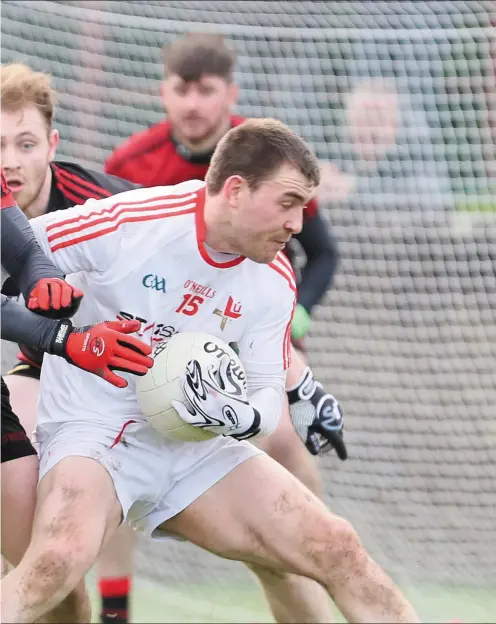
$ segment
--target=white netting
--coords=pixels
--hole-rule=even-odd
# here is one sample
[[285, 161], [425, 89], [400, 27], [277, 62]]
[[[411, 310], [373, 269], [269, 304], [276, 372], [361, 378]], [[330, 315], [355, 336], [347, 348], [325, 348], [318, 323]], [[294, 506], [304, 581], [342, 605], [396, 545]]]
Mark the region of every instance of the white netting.
[[[353, 188], [352, 198], [324, 207], [340, 244], [342, 263], [332, 291], [317, 312], [309, 344], [316, 375], [341, 399], [346, 415], [350, 460], [343, 465], [330, 456], [321, 459], [330, 506], [353, 522], [373, 556], [401, 581], [437, 581], [482, 585], [496, 578], [496, 470], [495, 466], [496, 340], [496, 245], [494, 139], [495, 81], [493, 64], [496, 21], [493, 2], [194, 2], [2, 2], [2, 63], [25, 60], [35, 69], [51, 72], [62, 99], [56, 119], [62, 138], [59, 156], [100, 167], [107, 154], [128, 135], [164, 118], [158, 90], [162, 74], [160, 47], [175, 37], [193, 30], [221, 32], [239, 52], [237, 78], [241, 87], [240, 114], [275, 117], [287, 122], [309, 140], [322, 160], [331, 160], [351, 177]], [[351, 140], [344, 109], [348, 93], [379, 78], [394, 86], [400, 111], [397, 141], [372, 167], [359, 158]], [[143, 543], [138, 563], [143, 574], [186, 582], [201, 580], [223, 583], [244, 573], [240, 565], [225, 563], [183, 544], [153, 549]]]

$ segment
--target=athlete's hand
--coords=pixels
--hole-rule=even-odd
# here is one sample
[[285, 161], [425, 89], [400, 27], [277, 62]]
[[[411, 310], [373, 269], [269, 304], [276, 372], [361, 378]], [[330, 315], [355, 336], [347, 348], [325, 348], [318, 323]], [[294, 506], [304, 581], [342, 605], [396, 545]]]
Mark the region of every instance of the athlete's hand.
[[57, 325], [57, 331], [52, 342], [50, 353], [63, 357], [73, 365], [101, 377], [111, 384], [120, 388], [124, 388], [129, 384], [126, 380], [112, 371], [120, 371], [142, 376], [153, 366], [153, 359], [149, 357], [152, 350], [151, 346], [132, 336], [126, 335], [138, 331], [141, 325], [140, 321], [109, 321], [79, 328], [73, 326], [71, 320], [64, 319]]
[[333, 395], [325, 392], [320, 384], [318, 384], [315, 392], [310, 402], [315, 406], [315, 417], [312, 423], [308, 428], [306, 445], [311, 454], [316, 455], [323, 451], [333, 448], [341, 460], [346, 460], [348, 455], [343, 436], [343, 414], [339, 404]]
[[306, 309], [302, 305], [298, 303], [296, 306], [291, 326], [291, 334], [293, 340], [300, 340], [305, 337], [308, 332], [310, 328], [310, 316]]
[[27, 304], [28, 309], [41, 315], [58, 319], [70, 317], [77, 311], [84, 293], [80, 290], [72, 286], [65, 281], [59, 278], [43, 278], [38, 281], [30, 292]]
[[173, 401], [172, 405], [184, 421], [193, 426], [199, 427], [216, 434], [230, 436], [237, 439], [248, 439], [260, 432], [260, 414], [248, 402], [246, 390], [233, 375], [231, 369], [231, 358], [225, 354], [219, 361], [203, 369], [197, 360], [192, 360], [188, 363], [186, 371], [181, 380], [182, 388], [186, 398], [186, 402]]
[[342, 410], [334, 396], [324, 391], [321, 384], [315, 381], [311, 370], [307, 368], [298, 387], [288, 392], [290, 415], [295, 429], [312, 455], [316, 455], [333, 447], [341, 460], [346, 460], [348, 455], [343, 436], [343, 427], [344, 423]]

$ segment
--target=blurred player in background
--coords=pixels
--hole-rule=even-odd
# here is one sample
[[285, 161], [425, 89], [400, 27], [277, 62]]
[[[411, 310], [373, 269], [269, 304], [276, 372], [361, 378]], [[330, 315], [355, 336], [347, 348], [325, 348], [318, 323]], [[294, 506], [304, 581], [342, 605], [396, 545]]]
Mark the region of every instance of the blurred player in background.
[[[131, 137], [109, 157], [105, 165], [106, 172], [149, 187], [176, 184], [187, 180], [204, 179], [215, 147], [228, 130], [242, 123], [245, 118], [231, 114], [238, 97], [238, 87], [233, 81], [235, 55], [220, 35], [194, 34], [178, 40], [166, 47], [164, 57], [166, 78], [162, 88], [162, 96], [169, 119]], [[307, 207], [302, 231], [295, 235], [307, 258], [298, 286], [298, 301], [292, 325], [292, 339], [299, 352], [293, 352], [293, 362], [287, 374], [287, 391], [292, 418], [286, 409], [277, 431], [263, 442], [263, 448], [318, 495], [322, 490], [318, 470], [310, 454], [317, 455], [324, 445], [335, 446], [341, 459], [346, 459], [346, 450], [342, 438], [342, 417], [336, 401], [315, 380], [302, 352], [303, 340], [310, 327], [310, 314], [323, 297], [330, 286], [338, 264], [337, 246], [318, 208], [316, 200], [312, 200]], [[291, 583], [278, 583], [276, 575], [267, 576], [266, 570], [260, 570], [259, 576], [277, 621], [329, 622], [331, 617], [327, 595], [322, 588], [305, 578], [291, 579]], [[120, 547], [117, 555], [122, 556]]]
[[[83, 293], [65, 282], [63, 273], [43, 254], [25, 216], [17, 205], [1, 172], [1, 248], [2, 264], [23, 293], [27, 308], [2, 294], [1, 334], [3, 340], [22, 341], [34, 348], [62, 357], [73, 365], [100, 376], [116, 386], [125, 387], [127, 381], [114, 373], [114, 369], [144, 375], [154, 362], [148, 356], [152, 348], [135, 338], [123, 335], [138, 331], [141, 323], [134, 321], [99, 323], [80, 328], [74, 327], [69, 319], [77, 310]], [[18, 565], [29, 544], [35, 508], [38, 477], [38, 456], [10, 403], [8, 388], [1, 377], [2, 496], [1, 537], [2, 555], [14, 566]], [[90, 607], [83, 580], [49, 615], [51, 622], [88, 622], [90, 615]], [[97, 354], [86, 345], [93, 345], [95, 341], [106, 346]]]
[[[54, 161], [59, 138], [58, 131], [52, 127], [56, 98], [49, 75], [32, 70], [24, 64], [11, 64], [1, 66], [0, 82], [1, 102], [1, 158], [7, 181], [18, 204], [28, 218], [59, 210], [64, 210], [76, 204], [82, 204], [89, 198], [98, 199], [138, 187], [133, 183], [68, 162]], [[13, 408], [28, 433], [34, 431], [43, 353], [29, 345], [20, 344], [19, 362], [5, 376]], [[102, 596], [102, 618], [109, 614], [115, 624], [126, 621], [127, 617], [131, 570], [124, 567], [132, 565], [127, 556], [120, 560], [115, 558], [121, 550], [119, 533], [115, 538], [114, 559], [103, 570], [99, 585]], [[16, 297], [20, 291], [10, 278], [3, 286], [2, 293]], [[116, 612], [120, 619], [115, 621]]]

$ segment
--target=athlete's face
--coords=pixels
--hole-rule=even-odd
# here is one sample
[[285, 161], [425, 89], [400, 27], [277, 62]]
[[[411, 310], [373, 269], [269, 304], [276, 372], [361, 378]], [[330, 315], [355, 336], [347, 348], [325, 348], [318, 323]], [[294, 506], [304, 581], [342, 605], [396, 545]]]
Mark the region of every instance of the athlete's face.
[[30, 104], [14, 112], [6, 111], [1, 111], [1, 164], [4, 170], [6, 179], [19, 206], [25, 211], [37, 200], [45, 184], [50, 181], [49, 170], [49, 164], [54, 157], [58, 141], [58, 134], [56, 130], [48, 131], [45, 120], [40, 112], [34, 104]]
[[201, 143], [216, 135], [228, 121], [232, 108], [236, 102], [238, 90], [237, 86], [218, 76], [203, 74], [198, 81], [185, 82], [180, 76], [172, 74], [168, 77], [163, 84], [162, 92], [164, 104], [170, 121], [179, 138], [187, 141], [192, 144]]
[[251, 190], [244, 179], [234, 176], [225, 183], [231, 209], [231, 224], [237, 252], [256, 262], [269, 264], [286, 245], [292, 235], [300, 232], [303, 224], [303, 211], [315, 193], [316, 189], [299, 170], [288, 164], [284, 164], [268, 179], [260, 184], [257, 189]]

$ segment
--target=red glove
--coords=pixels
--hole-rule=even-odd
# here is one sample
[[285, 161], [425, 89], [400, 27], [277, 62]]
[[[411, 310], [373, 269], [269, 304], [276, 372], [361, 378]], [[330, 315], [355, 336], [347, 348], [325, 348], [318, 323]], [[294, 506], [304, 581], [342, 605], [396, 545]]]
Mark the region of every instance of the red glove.
[[64, 318], [57, 326], [55, 334], [49, 353], [63, 357], [70, 363], [79, 368], [99, 376], [115, 386], [125, 388], [129, 383], [122, 377], [111, 371], [117, 370], [142, 376], [152, 367], [154, 360], [148, 356], [152, 351], [152, 347], [133, 336], [125, 335], [137, 332], [142, 324], [138, 321], [109, 321], [79, 328], [74, 328], [70, 320]]
[[84, 294], [81, 290], [72, 286], [62, 279], [54, 277], [55, 278], [43, 278], [39, 280], [31, 291], [27, 305], [28, 309], [43, 315], [53, 318], [66, 318], [72, 316], [77, 310]]
[[14, 200], [5, 178], [4, 173], [2, 168], [1, 173], [1, 208], [10, 208], [15, 206], [16, 204], [15, 200]]

